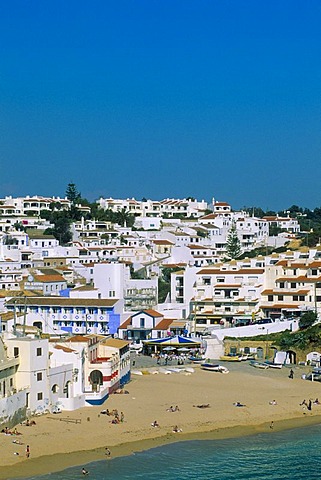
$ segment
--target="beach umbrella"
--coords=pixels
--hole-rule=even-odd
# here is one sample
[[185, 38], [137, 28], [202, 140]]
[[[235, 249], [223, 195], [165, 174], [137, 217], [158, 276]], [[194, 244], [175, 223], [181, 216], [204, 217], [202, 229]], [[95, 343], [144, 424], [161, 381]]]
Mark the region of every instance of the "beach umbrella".
[[181, 352], [188, 352], [191, 350], [189, 348], [183, 347], [182, 348], [178, 348], [178, 351]]
[[165, 351], [171, 351], [176, 349], [173, 347], [168, 346], [163, 349]]

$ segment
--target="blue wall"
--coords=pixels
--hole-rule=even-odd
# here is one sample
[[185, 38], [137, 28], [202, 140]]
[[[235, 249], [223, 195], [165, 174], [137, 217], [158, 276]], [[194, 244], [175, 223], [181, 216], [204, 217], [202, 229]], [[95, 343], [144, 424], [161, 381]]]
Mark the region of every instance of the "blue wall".
[[110, 334], [116, 334], [120, 325], [120, 314], [116, 314], [112, 313], [109, 316], [109, 330]]

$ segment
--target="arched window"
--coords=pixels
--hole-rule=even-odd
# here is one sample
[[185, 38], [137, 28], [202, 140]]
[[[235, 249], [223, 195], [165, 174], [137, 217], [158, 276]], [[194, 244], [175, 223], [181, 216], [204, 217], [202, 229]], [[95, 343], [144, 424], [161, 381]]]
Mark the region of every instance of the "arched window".
[[103, 376], [101, 371], [97, 370], [93, 370], [90, 374], [90, 380], [91, 384], [96, 385], [102, 385], [103, 383]]
[[257, 358], [262, 359], [263, 357], [263, 349], [262, 347], [258, 347], [257, 350]]
[[59, 391], [59, 386], [56, 384], [55, 383], [52, 387], [51, 391], [53, 392], [51, 393], [58, 393]]

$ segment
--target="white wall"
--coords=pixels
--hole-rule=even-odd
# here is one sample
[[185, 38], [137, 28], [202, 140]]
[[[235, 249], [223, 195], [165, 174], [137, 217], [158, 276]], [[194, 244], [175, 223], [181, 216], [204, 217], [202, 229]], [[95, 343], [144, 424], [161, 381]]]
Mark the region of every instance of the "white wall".
[[[93, 279], [95, 288], [98, 288], [101, 293], [101, 298], [123, 298], [124, 280], [129, 277], [129, 269], [124, 264], [116, 263], [108, 264], [102, 263], [100, 264], [95, 264], [94, 266]], [[110, 292], [114, 292], [113, 297]]]
[[[49, 407], [50, 400], [49, 396], [48, 373], [48, 339], [33, 339], [29, 337], [25, 337], [21, 338], [7, 339], [8, 352], [9, 350], [12, 357], [14, 347], [18, 347], [19, 349], [20, 364], [17, 371], [16, 378], [16, 387], [19, 391], [20, 388], [30, 388], [29, 407], [31, 412], [37, 412], [41, 413]], [[41, 355], [38, 355], [37, 349], [41, 349]], [[38, 394], [42, 394], [42, 398], [38, 400]], [[38, 373], [41, 373], [42, 378], [38, 379]]]

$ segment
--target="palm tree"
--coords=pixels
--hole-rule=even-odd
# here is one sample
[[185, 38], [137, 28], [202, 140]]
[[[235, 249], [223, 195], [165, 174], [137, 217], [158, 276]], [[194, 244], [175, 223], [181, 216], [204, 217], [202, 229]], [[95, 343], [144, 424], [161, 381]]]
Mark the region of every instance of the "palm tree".
[[118, 211], [116, 215], [117, 221], [120, 225], [125, 227], [130, 226], [132, 226], [134, 222], [134, 217], [125, 207]]

